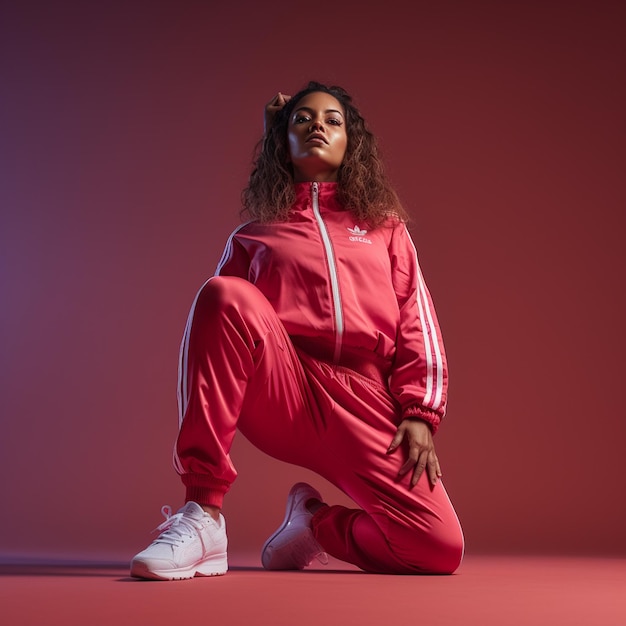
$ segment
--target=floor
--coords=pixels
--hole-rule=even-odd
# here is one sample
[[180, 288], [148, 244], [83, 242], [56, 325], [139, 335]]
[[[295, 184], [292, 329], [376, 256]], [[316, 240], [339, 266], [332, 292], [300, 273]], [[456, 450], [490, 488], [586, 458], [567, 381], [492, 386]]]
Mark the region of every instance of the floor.
[[469, 626], [626, 626], [626, 559], [567, 557], [545, 557], [466, 556], [463, 565], [454, 576], [385, 576], [365, 574], [335, 560], [327, 566], [295, 573], [263, 571], [249, 558], [231, 559], [231, 569], [226, 576], [174, 582], [139, 581], [129, 577], [126, 565], [42, 564], [0, 565], [0, 623], [13, 626], [101, 626], [193, 624], [251, 626], [366, 625], [419, 626], [457, 625]]

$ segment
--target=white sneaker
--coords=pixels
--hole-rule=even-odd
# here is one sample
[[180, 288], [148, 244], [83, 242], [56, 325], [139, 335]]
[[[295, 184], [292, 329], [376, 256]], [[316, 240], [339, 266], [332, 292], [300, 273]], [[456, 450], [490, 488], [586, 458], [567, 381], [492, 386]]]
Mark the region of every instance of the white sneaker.
[[158, 538], [149, 546], [133, 558], [131, 565], [131, 576], [135, 577], [162, 580], [188, 579], [197, 576], [212, 576], [225, 574], [228, 568], [227, 559], [227, 541], [225, 520], [221, 513], [219, 524], [195, 502], [189, 502], [174, 515], [171, 514], [171, 507], [165, 505], [161, 511], [167, 519], [156, 530], [162, 531]]
[[270, 537], [265, 543], [262, 549], [261, 559], [264, 568], [271, 570], [300, 570], [307, 566], [316, 558], [324, 564], [328, 564], [328, 557], [314, 537], [311, 528], [311, 519], [313, 515], [306, 507], [307, 501], [313, 498], [322, 501], [321, 495], [312, 487], [305, 483], [296, 483], [291, 489], [288, 495], [285, 518], [281, 526]]

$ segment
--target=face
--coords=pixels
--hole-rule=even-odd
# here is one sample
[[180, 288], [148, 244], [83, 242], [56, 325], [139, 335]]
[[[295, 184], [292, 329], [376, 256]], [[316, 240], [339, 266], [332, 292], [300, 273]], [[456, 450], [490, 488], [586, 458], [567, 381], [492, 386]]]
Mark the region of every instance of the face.
[[343, 108], [337, 99], [324, 92], [314, 92], [305, 96], [297, 103], [288, 123], [288, 141], [290, 157], [294, 172], [294, 181], [299, 182], [311, 181], [326, 182], [333, 182], [337, 180], [337, 174], [345, 155], [347, 144], [346, 124]]

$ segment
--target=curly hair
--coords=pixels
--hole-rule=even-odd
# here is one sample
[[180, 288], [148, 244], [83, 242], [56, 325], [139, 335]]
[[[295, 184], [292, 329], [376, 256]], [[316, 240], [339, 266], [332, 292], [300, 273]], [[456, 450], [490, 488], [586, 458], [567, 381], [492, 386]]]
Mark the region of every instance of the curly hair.
[[324, 92], [336, 98], [344, 110], [346, 123], [347, 143], [346, 153], [337, 174], [339, 200], [355, 217], [373, 228], [390, 218], [406, 221], [408, 216], [385, 173], [375, 137], [367, 127], [365, 121], [353, 103], [350, 95], [340, 86], [328, 86], [311, 80], [306, 87], [293, 96], [275, 116], [263, 139], [256, 146], [253, 169], [248, 182], [242, 193], [243, 213], [262, 222], [285, 221], [295, 198], [293, 168], [289, 159], [288, 134], [288, 125], [291, 115], [299, 101], [312, 92]]

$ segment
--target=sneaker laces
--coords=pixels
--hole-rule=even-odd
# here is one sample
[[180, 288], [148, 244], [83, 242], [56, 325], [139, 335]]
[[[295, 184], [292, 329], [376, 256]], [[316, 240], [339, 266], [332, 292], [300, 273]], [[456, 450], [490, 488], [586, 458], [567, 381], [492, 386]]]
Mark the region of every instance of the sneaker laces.
[[168, 505], [164, 505], [161, 510], [162, 515], [165, 517], [165, 521], [155, 528], [153, 532], [159, 531], [161, 533], [154, 543], [162, 543], [177, 546], [184, 542], [188, 538], [193, 539], [194, 535], [203, 527], [202, 521], [193, 519], [186, 516], [181, 512], [172, 515], [172, 508]]

